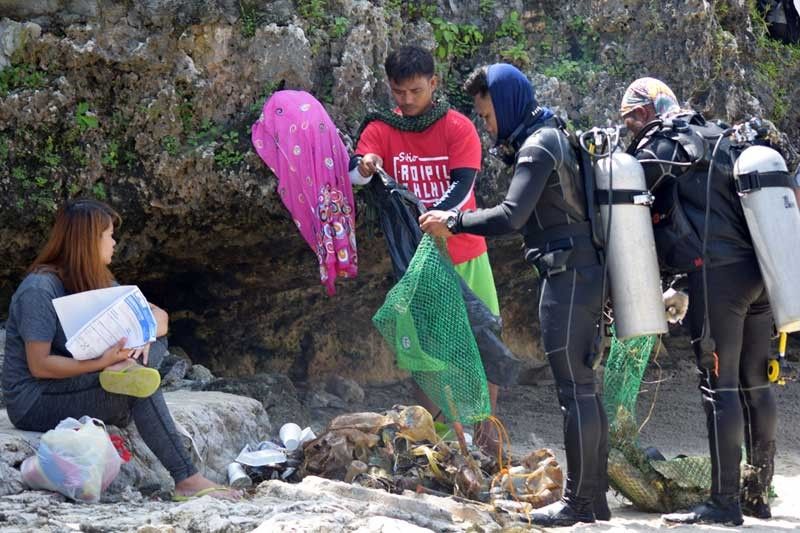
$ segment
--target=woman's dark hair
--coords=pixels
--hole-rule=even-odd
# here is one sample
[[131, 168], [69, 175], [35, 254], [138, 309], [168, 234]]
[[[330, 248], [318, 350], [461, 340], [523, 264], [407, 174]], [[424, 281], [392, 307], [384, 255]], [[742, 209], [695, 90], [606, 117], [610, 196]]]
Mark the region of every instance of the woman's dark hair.
[[487, 73], [488, 71], [488, 66], [482, 66], [476, 68], [466, 79], [463, 85], [463, 90], [469, 95], [473, 97], [479, 94], [484, 97], [488, 94], [489, 90]]
[[70, 200], [59, 208], [47, 242], [28, 270], [30, 272], [53, 272], [60, 278], [66, 290], [70, 293], [109, 287], [115, 279], [100, 255], [100, 244], [103, 232], [113, 225], [119, 226], [121, 219], [118, 213], [105, 203], [91, 199]]
[[387, 57], [385, 63], [385, 69], [388, 79], [394, 82], [400, 82], [420, 76], [431, 78], [434, 74], [434, 60], [430, 51], [417, 46], [410, 45], [404, 46], [390, 53]]

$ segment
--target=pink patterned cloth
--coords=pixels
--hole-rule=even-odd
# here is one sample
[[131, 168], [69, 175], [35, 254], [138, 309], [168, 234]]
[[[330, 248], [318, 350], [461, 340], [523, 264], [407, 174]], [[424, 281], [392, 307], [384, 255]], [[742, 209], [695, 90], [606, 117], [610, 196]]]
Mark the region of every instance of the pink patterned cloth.
[[334, 282], [337, 277], [354, 277], [357, 273], [357, 254], [353, 195], [348, 173], [349, 156], [335, 126], [320, 102], [307, 92], [284, 90], [275, 93], [266, 101], [261, 116], [252, 126], [252, 141], [258, 154], [278, 178], [278, 191], [303, 237], [317, 254], [320, 277], [329, 295], [335, 294]]

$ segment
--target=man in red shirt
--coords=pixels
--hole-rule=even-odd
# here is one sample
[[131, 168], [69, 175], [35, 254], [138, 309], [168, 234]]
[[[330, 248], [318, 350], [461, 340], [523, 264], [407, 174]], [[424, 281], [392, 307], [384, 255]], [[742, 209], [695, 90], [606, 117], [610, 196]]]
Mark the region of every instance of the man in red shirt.
[[[351, 163], [351, 181], [355, 184], [366, 184], [380, 167], [421, 199], [428, 209], [467, 211], [476, 209], [474, 190], [477, 174], [481, 167], [481, 145], [475, 126], [466, 116], [433, 99], [438, 80], [434, 73], [434, 60], [430, 52], [417, 46], [405, 46], [389, 54], [384, 65], [396, 106], [393, 116], [369, 122], [360, 134], [354, 159]], [[496, 316], [500, 314], [498, 301], [484, 237], [464, 233], [452, 236], [447, 242], [447, 248], [456, 270], [471, 289]], [[494, 438], [489, 424], [484, 424], [475, 441], [492, 447]], [[434, 414], [438, 411], [420, 390], [417, 399]], [[491, 405], [494, 413], [498, 387], [489, 382]]]

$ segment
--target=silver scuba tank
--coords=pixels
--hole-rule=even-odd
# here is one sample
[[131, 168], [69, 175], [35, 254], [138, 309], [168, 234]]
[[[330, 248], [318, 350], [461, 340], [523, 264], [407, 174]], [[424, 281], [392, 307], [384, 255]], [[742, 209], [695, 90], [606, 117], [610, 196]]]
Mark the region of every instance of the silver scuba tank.
[[[624, 152], [616, 151], [609, 156], [596, 161], [595, 166], [596, 191], [600, 208], [603, 236], [608, 235], [605, 251], [609, 272], [611, 297], [616, 327], [616, 336], [620, 339], [667, 333], [667, 326], [650, 211], [652, 196], [647, 189], [643, 168], [636, 158]], [[610, 232], [607, 228], [610, 214]], [[614, 192], [608, 192], [612, 186]]]
[[734, 178], [761, 272], [763, 277], [778, 331], [787, 333], [800, 330], [800, 212], [785, 161], [779, 153], [771, 148], [756, 145], [746, 148], [736, 160], [734, 166]]

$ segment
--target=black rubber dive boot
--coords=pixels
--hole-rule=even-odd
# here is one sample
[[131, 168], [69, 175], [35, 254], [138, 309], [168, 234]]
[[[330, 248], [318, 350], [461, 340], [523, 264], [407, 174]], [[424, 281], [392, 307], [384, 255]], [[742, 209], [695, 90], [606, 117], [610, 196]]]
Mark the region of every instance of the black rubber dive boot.
[[666, 523], [696, 524], [728, 524], [737, 526], [743, 524], [743, 518], [738, 495], [717, 495], [711, 497], [707, 502], [698, 505], [687, 513], [674, 513], [661, 516]]
[[590, 501], [583, 501], [579, 503], [562, 498], [561, 500], [541, 508], [535, 511], [531, 514], [531, 522], [536, 525], [546, 527], [565, 527], [574, 525], [578, 523], [595, 523], [595, 518], [592, 511], [592, 506]]
[[752, 451], [750, 460], [754, 464], [746, 464], [743, 470], [743, 480], [740, 503], [743, 514], [762, 519], [772, 518], [769, 500], [769, 492], [774, 470], [775, 441], [765, 443], [757, 443]]
[[596, 520], [607, 521], [611, 519], [611, 512], [607, 500], [607, 495], [605, 490], [602, 490], [597, 493], [593, 500], [592, 505], [593, 513]]

